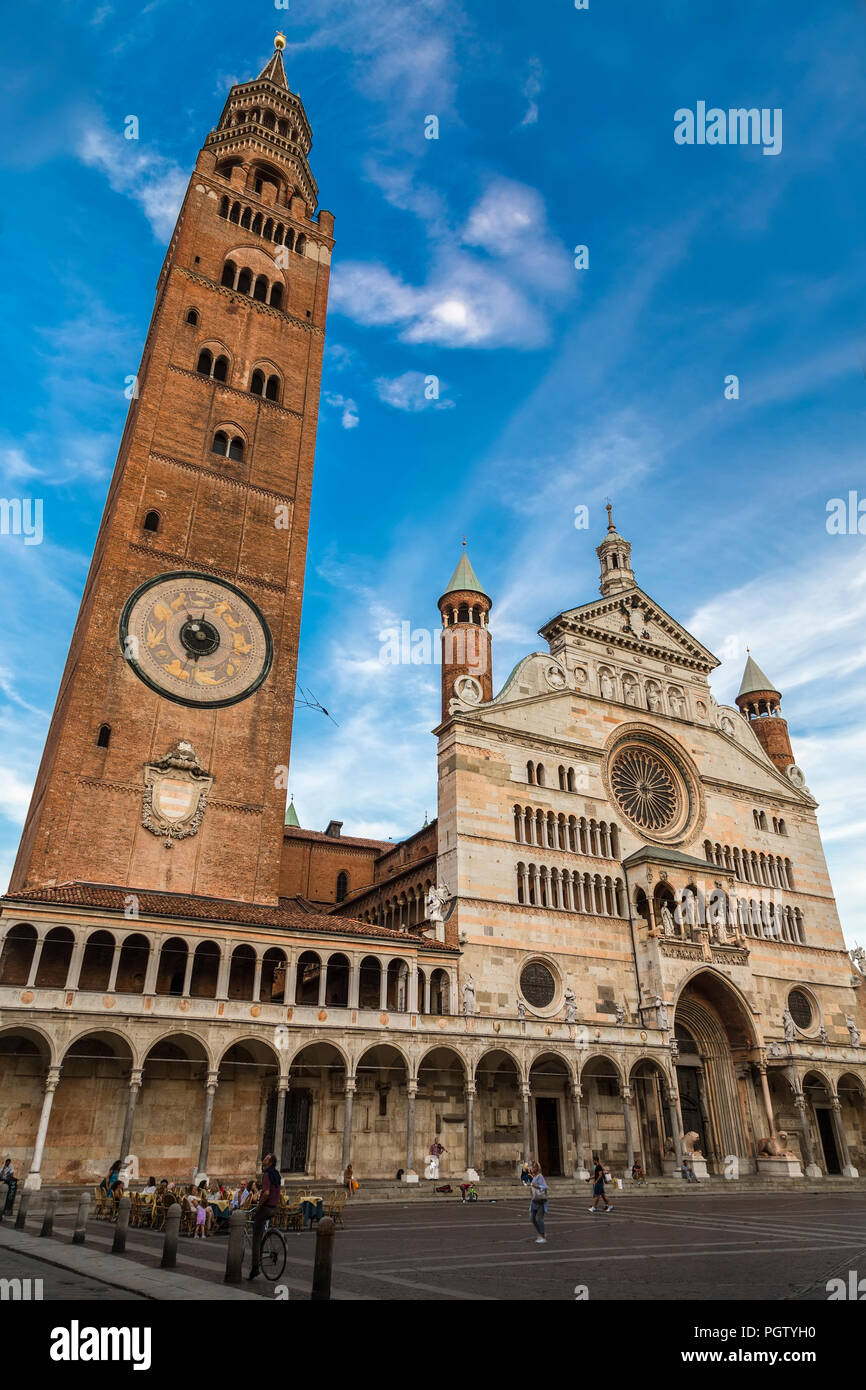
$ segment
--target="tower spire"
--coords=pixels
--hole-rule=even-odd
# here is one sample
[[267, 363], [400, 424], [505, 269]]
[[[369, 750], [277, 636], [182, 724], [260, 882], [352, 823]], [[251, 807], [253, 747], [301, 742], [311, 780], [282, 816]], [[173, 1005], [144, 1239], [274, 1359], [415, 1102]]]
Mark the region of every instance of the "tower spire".
[[782, 771], [795, 762], [786, 720], [781, 714], [781, 694], [758, 665], [747, 647], [747, 660], [736, 701], [737, 706], [748, 721], [770, 760]]
[[596, 550], [600, 563], [601, 570], [600, 589], [603, 596], [607, 597], [636, 586], [636, 580], [631, 565], [631, 544], [617, 533], [612, 516], [612, 504], [609, 499], [605, 505], [608, 516], [607, 533]]
[[[465, 550], [466, 540], [464, 535], [460, 559], [438, 604], [442, 619], [442, 720], [449, 719], [451, 699], [456, 696], [467, 704], [485, 702], [492, 699], [491, 637], [488, 625], [491, 600], [482, 588]], [[473, 677], [469, 682], [460, 678]]]
[[286, 92], [290, 91], [281, 51], [286, 47], [286, 38], [282, 32], [278, 32], [274, 39], [274, 52], [257, 79], [259, 81], [270, 81]]

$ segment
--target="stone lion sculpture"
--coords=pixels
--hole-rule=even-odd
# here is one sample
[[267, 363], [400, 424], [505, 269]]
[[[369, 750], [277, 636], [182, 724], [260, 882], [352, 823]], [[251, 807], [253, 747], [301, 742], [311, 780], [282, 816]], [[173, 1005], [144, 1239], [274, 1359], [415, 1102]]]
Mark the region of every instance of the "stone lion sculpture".
[[686, 1156], [691, 1157], [703, 1157], [700, 1145], [700, 1137], [697, 1132], [691, 1131], [681, 1136]]
[[758, 1157], [777, 1157], [795, 1160], [796, 1156], [787, 1144], [788, 1134], [784, 1131], [778, 1131], [775, 1136], [763, 1137], [758, 1142]]

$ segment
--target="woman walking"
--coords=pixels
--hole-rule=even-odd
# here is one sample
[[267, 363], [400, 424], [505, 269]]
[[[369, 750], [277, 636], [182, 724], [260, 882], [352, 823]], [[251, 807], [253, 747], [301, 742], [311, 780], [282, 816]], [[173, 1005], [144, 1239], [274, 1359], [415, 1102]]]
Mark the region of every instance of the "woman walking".
[[545, 1216], [547, 1209], [548, 1188], [538, 1163], [533, 1163], [530, 1168], [531, 1176], [530, 1191], [531, 1195], [530, 1208], [530, 1220], [537, 1232], [536, 1244], [546, 1244], [545, 1223]]

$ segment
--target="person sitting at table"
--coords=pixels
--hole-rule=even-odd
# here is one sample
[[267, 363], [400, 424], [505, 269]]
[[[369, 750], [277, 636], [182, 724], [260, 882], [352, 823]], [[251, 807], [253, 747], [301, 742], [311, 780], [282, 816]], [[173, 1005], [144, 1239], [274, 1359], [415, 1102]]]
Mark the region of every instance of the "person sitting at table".
[[243, 1209], [248, 1205], [250, 1198], [249, 1186], [246, 1182], [242, 1182], [234, 1194], [230, 1204], [232, 1210], [240, 1208]]
[[148, 1178], [147, 1185], [142, 1190], [142, 1195], [153, 1195], [157, 1192], [156, 1179], [152, 1176]]
[[102, 1181], [100, 1185], [101, 1190], [105, 1191], [109, 1196], [113, 1195], [113, 1191], [119, 1180], [119, 1172], [122, 1165], [122, 1160], [118, 1159], [112, 1164], [108, 1174]]

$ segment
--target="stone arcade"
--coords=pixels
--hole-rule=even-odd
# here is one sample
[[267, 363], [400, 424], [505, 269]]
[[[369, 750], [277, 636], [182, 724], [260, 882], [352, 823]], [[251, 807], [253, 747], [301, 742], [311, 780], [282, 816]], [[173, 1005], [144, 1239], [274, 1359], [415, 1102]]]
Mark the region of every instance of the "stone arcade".
[[287, 1172], [334, 1179], [349, 1159], [364, 1178], [421, 1173], [434, 1134], [444, 1145], [440, 1174], [512, 1175], [521, 1156], [538, 1154], [547, 1174], [583, 1175], [596, 1154], [622, 1173], [639, 1154], [649, 1174], [671, 1171], [686, 1150], [712, 1174], [866, 1174], [866, 1071], [863, 960], [846, 954], [807, 780], [795, 762], [778, 692], [750, 656], [735, 707], [718, 707], [707, 682], [718, 661], [637, 585], [628, 544], [610, 523], [598, 549], [602, 594], [543, 626], [544, 650], [526, 655], [494, 695], [489, 599], [464, 552], [443, 597], [438, 818], [398, 845], [302, 828], [274, 773], [288, 762], [333, 218], [318, 207], [306, 113], [287, 81], [279, 46], [259, 78], [232, 88], [217, 128], [204, 141], [163, 267], [141, 369], [9, 892], [0, 909], [0, 1113], [5, 1147], [29, 1182], [92, 1182], [120, 1154], [160, 1177], [247, 1176], [272, 1144]]

